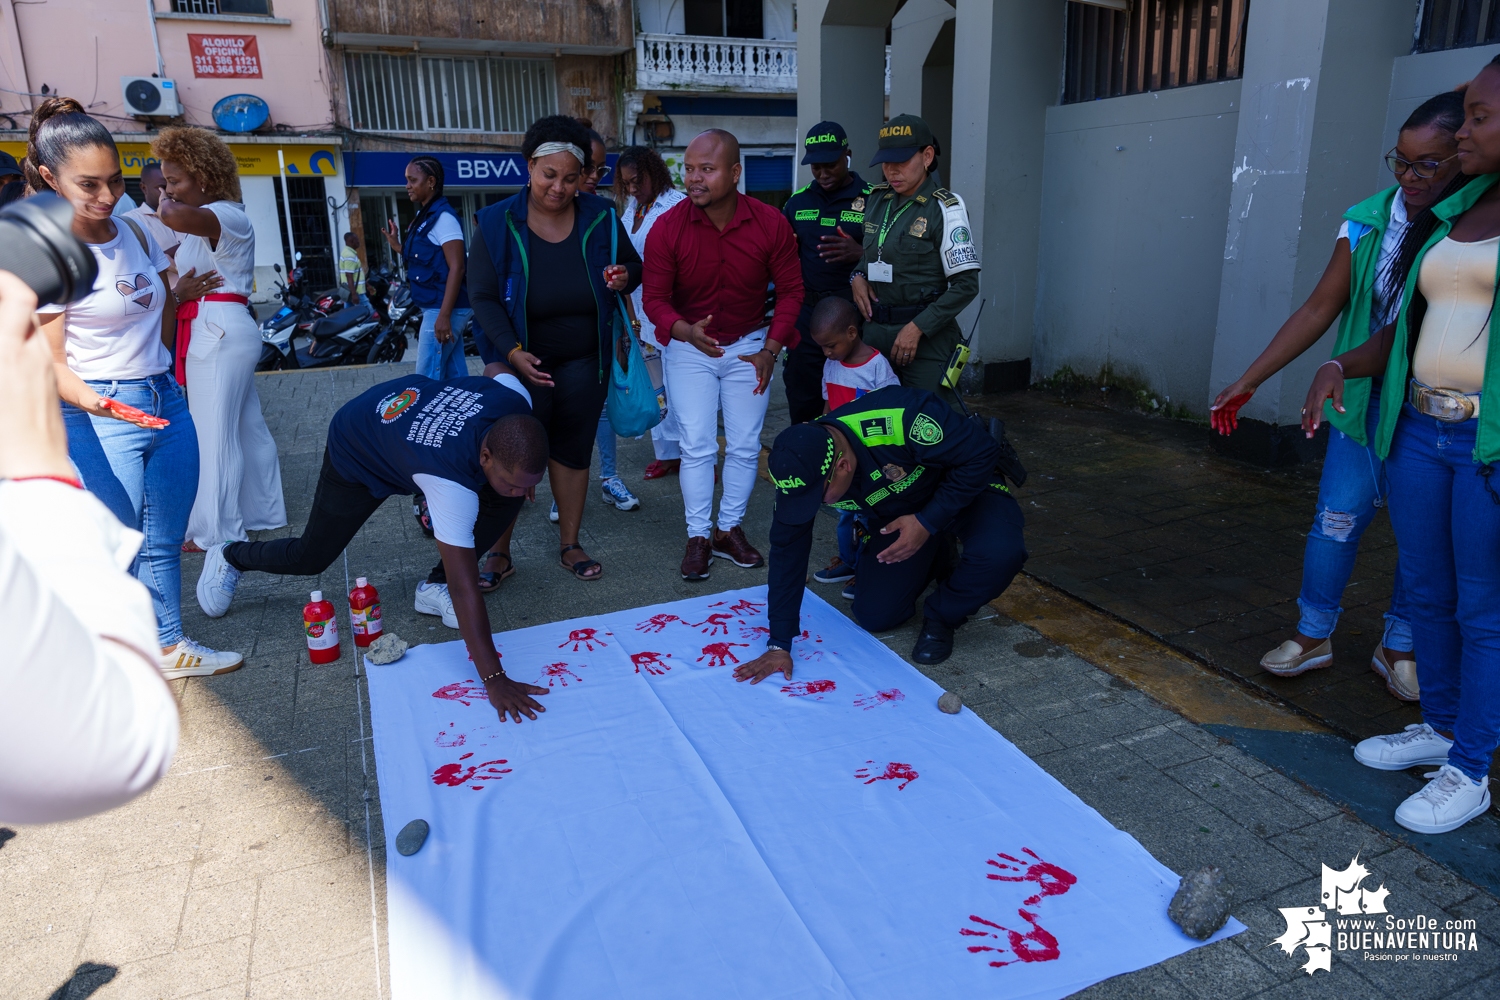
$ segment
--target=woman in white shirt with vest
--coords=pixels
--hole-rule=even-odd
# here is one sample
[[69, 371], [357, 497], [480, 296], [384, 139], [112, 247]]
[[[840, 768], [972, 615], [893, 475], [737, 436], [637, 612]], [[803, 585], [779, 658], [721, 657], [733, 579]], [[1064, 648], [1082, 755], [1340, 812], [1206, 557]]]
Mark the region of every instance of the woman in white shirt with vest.
[[261, 350], [260, 332], [247, 304], [253, 283], [255, 234], [242, 205], [236, 160], [226, 144], [204, 128], [168, 127], [152, 142], [152, 153], [160, 160], [166, 185], [157, 210], [164, 224], [184, 235], [175, 257], [180, 273], [217, 271], [224, 284], [215, 292], [180, 304], [178, 316], [178, 378], [185, 383], [199, 440], [200, 474], [196, 500], [188, 526], [188, 537], [201, 549], [220, 542], [248, 540], [248, 532], [287, 525], [277, 448], [263, 417], [253, 372]]
[[[183, 635], [180, 612], [181, 546], [198, 482], [198, 443], [193, 418], [170, 371], [175, 299], [166, 284], [167, 258], [151, 236], [128, 219], [111, 216], [124, 185], [118, 151], [108, 131], [70, 98], [51, 98], [33, 112], [28, 156], [34, 189], [54, 191], [74, 207], [72, 234], [87, 243], [99, 269], [93, 292], [79, 301], [38, 310], [56, 358], [55, 371], [71, 457], [85, 489], [97, 496], [124, 525], [145, 535], [133, 572], [150, 592], [157, 620], [162, 672], [168, 677], [209, 675], [236, 669], [243, 663], [239, 654], [212, 650]], [[197, 295], [205, 283], [184, 273], [178, 285]]]

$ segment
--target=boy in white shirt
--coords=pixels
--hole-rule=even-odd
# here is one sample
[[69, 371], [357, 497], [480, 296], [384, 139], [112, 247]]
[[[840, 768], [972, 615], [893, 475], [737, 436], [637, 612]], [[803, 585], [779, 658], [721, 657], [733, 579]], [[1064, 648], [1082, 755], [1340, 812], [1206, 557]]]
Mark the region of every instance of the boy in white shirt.
[[[826, 357], [822, 375], [822, 395], [826, 402], [825, 413], [831, 412], [876, 389], [900, 383], [887, 358], [862, 340], [861, 317], [851, 302], [836, 296], [827, 296], [814, 308], [809, 324], [811, 335]], [[856, 516], [845, 510], [840, 516], [837, 528], [838, 553], [827, 567], [814, 573], [814, 579], [821, 583], [847, 583], [841, 595], [848, 599], [853, 599], [856, 560], [858, 555]]]

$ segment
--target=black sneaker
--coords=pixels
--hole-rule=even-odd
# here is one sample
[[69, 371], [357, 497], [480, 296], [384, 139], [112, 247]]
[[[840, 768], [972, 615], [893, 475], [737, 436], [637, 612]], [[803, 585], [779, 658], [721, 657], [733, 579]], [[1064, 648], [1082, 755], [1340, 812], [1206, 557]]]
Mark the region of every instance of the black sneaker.
[[854, 578], [854, 568], [844, 563], [839, 556], [834, 556], [828, 566], [815, 572], [813, 576], [814, 581], [821, 584], [833, 584], [844, 583]]
[[930, 618], [924, 618], [924, 622], [911, 654], [913, 661], [924, 664], [936, 664], [945, 661], [953, 651], [953, 629]]

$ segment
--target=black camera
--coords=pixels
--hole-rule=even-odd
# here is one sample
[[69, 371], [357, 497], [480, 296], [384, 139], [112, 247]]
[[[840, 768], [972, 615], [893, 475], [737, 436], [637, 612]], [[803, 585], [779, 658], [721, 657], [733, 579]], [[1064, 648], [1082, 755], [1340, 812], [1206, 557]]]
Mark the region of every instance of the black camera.
[[42, 193], [0, 208], [0, 270], [10, 271], [26, 283], [37, 296], [39, 305], [65, 304], [84, 298], [92, 292], [97, 275], [97, 263], [87, 245], [72, 234], [71, 227], [74, 213], [71, 204], [55, 194]]

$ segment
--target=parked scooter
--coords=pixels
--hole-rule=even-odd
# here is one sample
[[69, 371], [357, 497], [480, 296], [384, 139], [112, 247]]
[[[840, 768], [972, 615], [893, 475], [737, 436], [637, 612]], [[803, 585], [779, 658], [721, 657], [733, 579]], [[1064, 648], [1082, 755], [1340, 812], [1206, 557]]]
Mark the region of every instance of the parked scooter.
[[297, 366], [301, 368], [319, 368], [366, 363], [370, 350], [382, 328], [378, 315], [370, 304], [361, 303], [343, 309], [312, 324], [309, 333], [313, 342], [309, 347], [296, 349]]
[[397, 283], [388, 270], [381, 268], [372, 273], [366, 284], [367, 296], [385, 323], [373, 343], [365, 360], [369, 364], [388, 363], [401, 360], [410, 342], [414, 342], [420, 329], [422, 315], [421, 310], [412, 303], [406, 283]]
[[[293, 341], [298, 332], [298, 327], [320, 317], [314, 315], [314, 307], [304, 292], [305, 270], [298, 265], [292, 269], [287, 284], [277, 280], [278, 296], [282, 302], [281, 308], [259, 324], [264, 348], [255, 368], [257, 372], [297, 368], [297, 359]], [[278, 275], [282, 274], [280, 264], [273, 264], [273, 268]]]

